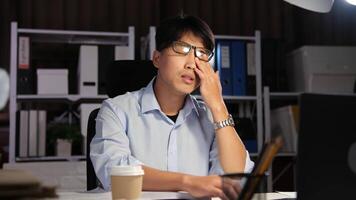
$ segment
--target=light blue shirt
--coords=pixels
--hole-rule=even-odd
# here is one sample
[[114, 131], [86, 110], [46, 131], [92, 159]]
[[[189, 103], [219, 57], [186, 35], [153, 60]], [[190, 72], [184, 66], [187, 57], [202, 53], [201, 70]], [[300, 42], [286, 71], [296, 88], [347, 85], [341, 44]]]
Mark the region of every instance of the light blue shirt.
[[[103, 186], [105, 190], [110, 190], [110, 175], [111, 167], [115, 165], [143, 165], [165, 171], [179, 172], [193, 175], [224, 174], [219, 162], [215, 134], [211, 114], [204, 103], [195, 99], [192, 95], [188, 95], [183, 108], [181, 109], [175, 122], [166, 116], [161, 110], [154, 93], [152, 80], [147, 87], [136, 91], [127, 93], [104, 101], [96, 119], [96, 133], [90, 145], [90, 155], [96, 174]], [[247, 153], [245, 171], [250, 171], [254, 165]]]

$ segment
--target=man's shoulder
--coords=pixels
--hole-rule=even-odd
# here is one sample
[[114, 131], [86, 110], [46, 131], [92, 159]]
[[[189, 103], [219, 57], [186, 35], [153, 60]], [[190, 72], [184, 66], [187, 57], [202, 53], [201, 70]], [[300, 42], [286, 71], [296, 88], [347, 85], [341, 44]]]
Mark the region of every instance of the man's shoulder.
[[123, 107], [133, 104], [137, 104], [140, 97], [144, 89], [143, 87], [142, 89], [136, 91], [128, 92], [124, 93], [126, 94], [119, 95], [115, 97], [106, 99], [104, 102], [105, 103], [110, 104], [110, 105], [115, 107], [118, 106], [120, 107], [125, 106]]

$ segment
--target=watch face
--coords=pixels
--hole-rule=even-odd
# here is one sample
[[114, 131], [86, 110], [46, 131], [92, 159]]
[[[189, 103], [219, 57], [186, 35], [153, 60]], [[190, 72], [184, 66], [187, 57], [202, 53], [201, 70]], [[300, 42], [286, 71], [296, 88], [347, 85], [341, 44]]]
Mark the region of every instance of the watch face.
[[229, 124], [230, 124], [234, 126], [234, 121], [231, 115], [230, 114], [228, 120]]

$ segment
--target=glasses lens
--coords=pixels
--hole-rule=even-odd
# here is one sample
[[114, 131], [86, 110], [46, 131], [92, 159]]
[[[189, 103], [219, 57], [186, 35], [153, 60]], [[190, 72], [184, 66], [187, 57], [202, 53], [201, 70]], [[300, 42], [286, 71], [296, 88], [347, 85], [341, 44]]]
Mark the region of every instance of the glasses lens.
[[196, 56], [201, 60], [208, 62], [210, 60], [212, 53], [210, 50], [202, 48], [196, 48], [195, 51]]
[[207, 62], [211, 59], [213, 52], [207, 49], [199, 47], [195, 47], [187, 43], [179, 41], [175, 41], [177, 42], [173, 42], [173, 50], [177, 53], [181, 54], [186, 55], [189, 53], [192, 48], [194, 48], [195, 52], [195, 56], [199, 58], [199, 59]]
[[174, 42], [173, 45], [173, 50], [178, 53], [181, 54], [185, 54], [185, 55], [189, 53], [192, 47], [188, 44], [181, 42]]

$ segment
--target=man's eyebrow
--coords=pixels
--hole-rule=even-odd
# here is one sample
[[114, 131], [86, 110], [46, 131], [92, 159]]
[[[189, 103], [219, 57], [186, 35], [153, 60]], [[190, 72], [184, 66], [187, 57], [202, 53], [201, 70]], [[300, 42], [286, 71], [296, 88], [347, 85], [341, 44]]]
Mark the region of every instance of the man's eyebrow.
[[185, 43], [195, 47], [200, 48], [206, 49], [210, 51], [211, 50], [207, 48], [203, 45], [204, 46], [196, 46], [189, 43], [181, 40], [177, 40], [177, 41]]

